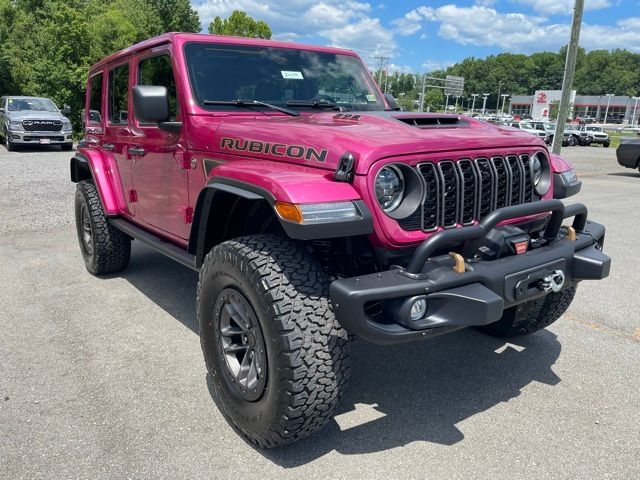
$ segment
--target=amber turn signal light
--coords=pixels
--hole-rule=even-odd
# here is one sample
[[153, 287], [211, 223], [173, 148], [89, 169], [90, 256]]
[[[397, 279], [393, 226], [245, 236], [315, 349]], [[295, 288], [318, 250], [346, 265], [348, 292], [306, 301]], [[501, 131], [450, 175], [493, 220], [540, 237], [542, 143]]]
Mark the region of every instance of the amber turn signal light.
[[275, 202], [275, 208], [278, 213], [282, 218], [293, 222], [300, 223], [303, 221], [302, 212], [298, 205], [284, 202]]

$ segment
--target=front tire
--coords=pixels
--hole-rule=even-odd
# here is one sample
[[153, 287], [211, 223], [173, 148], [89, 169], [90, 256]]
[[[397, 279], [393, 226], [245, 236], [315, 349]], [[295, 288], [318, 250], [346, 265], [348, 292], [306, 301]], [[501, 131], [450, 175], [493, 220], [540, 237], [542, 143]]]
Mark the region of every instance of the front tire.
[[496, 322], [477, 328], [481, 331], [490, 335], [502, 338], [508, 338], [530, 334], [545, 328], [555, 322], [567, 309], [574, 298], [577, 285], [558, 292], [548, 294], [544, 297], [515, 306], [505, 310], [501, 319]]
[[130, 260], [131, 238], [110, 224], [105, 214], [95, 185], [87, 181], [82, 181], [77, 184], [75, 199], [75, 207], [76, 229], [81, 251], [86, 268], [92, 275], [101, 275], [118, 272], [126, 268]]
[[5, 137], [5, 143], [6, 149], [9, 153], [10, 152], [16, 151], [16, 147], [17, 148], [15, 143], [11, 141], [10, 135], [7, 134]]
[[71, 151], [73, 148], [73, 143], [66, 143], [61, 145], [61, 150], [64, 151]]
[[284, 238], [271, 235], [257, 235], [228, 241], [216, 246], [206, 257], [199, 276], [197, 310], [201, 341], [214, 401], [229, 423], [253, 445], [269, 448], [293, 442], [323, 427], [332, 416], [347, 385], [350, 372], [348, 358], [348, 334], [336, 321], [328, 301], [329, 278], [301, 245]]
[[603, 147], [605, 148], [608, 148], [610, 145], [610, 141], [606, 141], [603, 143]]

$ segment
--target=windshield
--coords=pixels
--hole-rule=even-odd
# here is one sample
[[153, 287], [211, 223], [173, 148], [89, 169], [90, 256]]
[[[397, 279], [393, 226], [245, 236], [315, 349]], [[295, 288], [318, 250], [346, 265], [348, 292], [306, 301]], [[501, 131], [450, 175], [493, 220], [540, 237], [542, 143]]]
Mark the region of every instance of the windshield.
[[587, 126], [586, 129], [587, 131], [598, 132], [603, 132], [602, 127], [591, 127]]
[[[235, 109], [230, 105], [205, 105], [205, 101], [256, 100], [290, 108], [309, 109], [311, 104], [333, 104], [346, 110], [385, 110], [384, 103], [363, 65], [358, 58], [354, 56], [293, 49], [255, 46], [225, 45], [206, 43], [187, 43], [185, 47], [185, 54], [192, 90], [197, 102], [202, 108], [220, 110]], [[265, 108], [258, 105], [251, 108]]]
[[520, 128], [523, 129], [534, 129], [534, 127], [531, 123], [525, 122], [521, 122], [520, 124]]
[[8, 98], [8, 111], [37, 111], [58, 112], [58, 110], [54, 103], [50, 100], [45, 98]]

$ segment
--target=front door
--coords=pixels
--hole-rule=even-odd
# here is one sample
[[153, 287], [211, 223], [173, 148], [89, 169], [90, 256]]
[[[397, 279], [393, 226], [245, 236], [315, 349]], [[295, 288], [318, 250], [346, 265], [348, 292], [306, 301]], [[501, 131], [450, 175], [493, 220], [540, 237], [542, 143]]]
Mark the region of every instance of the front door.
[[[172, 133], [161, 130], [156, 124], [146, 124], [133, 117], [132, 126], [132, 135], [128, 151], [128, 155], [133, 165], [135, 189], [137, 195], [136, 220], [160, 231], [167, 236], [185, 240], [189, 238], [191, 223], [188, 190], [188, 166], [184, 164], [185, 150], [182, 145], [180, 133]], [[171, 58], [168, 50], [151, 52], [138, 57], [135, 84], [162, 86], [167, 87], [169, 99], [170, 121], [180, 121], [180, 112]]]

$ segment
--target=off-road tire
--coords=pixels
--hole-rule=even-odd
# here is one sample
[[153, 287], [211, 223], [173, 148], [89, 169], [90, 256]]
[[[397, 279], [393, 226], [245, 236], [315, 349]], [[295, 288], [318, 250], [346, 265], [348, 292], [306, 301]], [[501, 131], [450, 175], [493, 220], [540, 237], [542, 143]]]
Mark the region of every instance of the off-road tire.
[[503, 338], [507, 338], [531, 334], [547, 327], [560, 318], [560, 317], [567, 309], [573, 300], [577, 287], [573, 286], [556, 293], [551, 293], [539, 299], [530, 301], [507, 309], [500, 320], [486, 326], [478, 327], [479, 330], [490, 335]]
[[61, 150], [64, 151], [71, 151], [73, 148], [73, 143], [65, 143], [61, 145]]
[[603, 143], [603, 147], [605, 148], [608, 148], [610, 145], [610, 141], [606, 141]]
[[[82, 181], [77, 184], [75, 199], [75, 208], [76, 228], [81, 251], [86, 268], [92, 275], [101, 275], [119, 272], [128, 266], [130, 258], [131, 246], [131, 238], [110, 224], [103, 210], [97, 190], [94, 184], [88, 181]], [[91, 235], [91, 248], [88, 248], [83, 237], [83, 209], [86, 209]]]
[[[323, 427], [331, 418], [347, 386], [350, 373], [348, 335], [335, 319], [328, 300], [329, 278], [302, 245], [274, 235], [257, 235], [228, 241], [214, 247], [205, 258], [198, 281], [197, 312], [202, 347], [207, 368], [212, 396], [218, 407], [231, 426], [253, 445], [263, 448], [270, 448], [294, 442]], [[250, 401], [242, 397], [233, 379], [233, 374], [222, 353], [218, 308], [219, 302], [231, 288], [246, 297], [263, 335], [266, 352], [266, 384], [260, 397]]]

